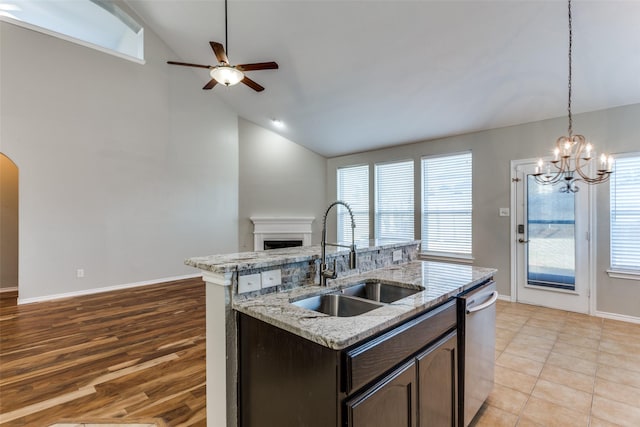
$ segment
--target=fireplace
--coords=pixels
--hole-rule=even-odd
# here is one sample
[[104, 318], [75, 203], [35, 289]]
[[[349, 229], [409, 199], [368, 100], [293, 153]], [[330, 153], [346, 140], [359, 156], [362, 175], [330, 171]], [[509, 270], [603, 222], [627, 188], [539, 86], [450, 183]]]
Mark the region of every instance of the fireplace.
[[254, 251], [260, 251], [270, 249], [299, 246], [310, 246], [312, 238], [312, 223], [315, 218], [311, 217], [298, 217], [294, 218], [288, 217], [252, 217], [250, 218], [254, 225]]

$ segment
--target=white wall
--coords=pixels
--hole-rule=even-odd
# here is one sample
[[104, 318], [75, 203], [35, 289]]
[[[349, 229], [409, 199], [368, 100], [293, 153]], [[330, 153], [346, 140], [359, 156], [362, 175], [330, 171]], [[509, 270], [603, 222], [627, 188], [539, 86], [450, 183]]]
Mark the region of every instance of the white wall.
[[326, 159], [319, 155], [301, 146], [251, 122], [239, 119], [240, 166], [239, 189], [239, 251], [253, 251], [253, 224], [249, 218], [255, 216], [315, 217], [313, 225], [313, 244], [319, 244], [322, 225], [322, 216], [326, 207]]
[[[421, 156], [473, 150], [473, 254], [475, 258], [474, 265], [498, 268], [497, 280], [499, 292], [504, 295], [510, 295], [510, 218], [498, 216], [498, 207], [510, 207], [510, 160], [535, 158], [550, 152], [556, 139], [566, 132], [566, 117], [504, 128], [491, 130], [329, 159], [327, 169], [327, 192], [329, 201], [336, 196], [336, 168], [348, 165], [407, 159], [419, 160]], [[604, 271], [609, 265], [608, 184], [596, 186], [596, 201], [598, 208], [596, 217], [597, 261], [597, 311], [640, 317], [640, 282], [609, 278]], [[640, 104], [590, 113], [574, 115], [574, 130], [587, 136], [599, 149], [614, 153], [640, 151], [640, 119]]]
[[[167, 65], [165, 60], [177, 57], [149, 29], [145, 30], [146, 65], [142, 65], [6, 23], [0, 23], [1, 150], [17, 164], [20, 172], [20, 204], [19, 299], [24, 301], [197, 273], [183, 264], [184, 257], [236, 251], [237, 247], [238, 177], [237, 115], [210, 93], [201, 91], [202, 83], [192, 71]], [[85, 278], [76, 278], [76, 269], [85, 269]]]

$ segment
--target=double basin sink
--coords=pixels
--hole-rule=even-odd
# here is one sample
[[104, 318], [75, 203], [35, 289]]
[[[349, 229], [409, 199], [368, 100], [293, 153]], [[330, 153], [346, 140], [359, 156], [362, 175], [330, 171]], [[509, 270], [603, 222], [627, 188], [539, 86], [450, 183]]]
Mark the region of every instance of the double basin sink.
[[362, 314], [422, 291], [424, 289], [409, 288], [373, 280], [360, 282], [331, 293], [309, 297], [296, 301], [290, 303], [299, 307], [323, 313], [331, 316], [344, 317], [356, 316]]

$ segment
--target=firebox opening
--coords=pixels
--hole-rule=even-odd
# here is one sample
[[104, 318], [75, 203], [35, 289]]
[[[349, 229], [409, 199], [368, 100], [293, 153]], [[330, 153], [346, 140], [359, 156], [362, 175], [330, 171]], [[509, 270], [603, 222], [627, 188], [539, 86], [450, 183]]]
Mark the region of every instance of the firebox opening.
[[276, 249], [292, 247], [299, 247], [303, 245], [303, 240], [264, 240], [264, 250]]

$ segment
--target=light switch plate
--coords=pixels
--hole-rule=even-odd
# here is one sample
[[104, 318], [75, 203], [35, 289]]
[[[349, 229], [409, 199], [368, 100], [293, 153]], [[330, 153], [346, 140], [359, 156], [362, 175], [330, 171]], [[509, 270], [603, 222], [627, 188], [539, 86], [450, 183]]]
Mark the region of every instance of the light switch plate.
[[261, 272], [261, 276], [262, 288], [266, 288], [281, 285], [281, 272], [280, 268], [275, 270], [272, 270]]
[[261, 275], [258, 273], [254, 274], [247, 275], [239, 276], [238, 283], [238, 293], [244, 293], [259, 290], [261, 289]]
[[392, 253], [392, 262], [402, 261], [402, 250], [398, 249], [400, 250], [394, 250]]
[[499, 216], [503, 217], [507, 217], [510, 216], [510, 209], [508, 208], [499, 208]]

